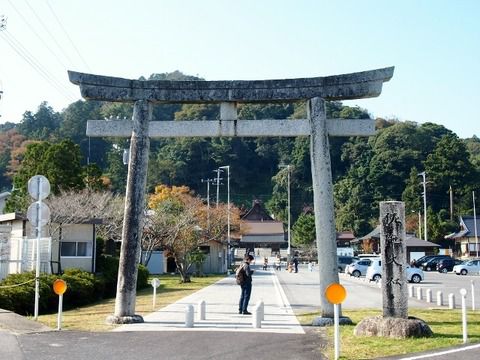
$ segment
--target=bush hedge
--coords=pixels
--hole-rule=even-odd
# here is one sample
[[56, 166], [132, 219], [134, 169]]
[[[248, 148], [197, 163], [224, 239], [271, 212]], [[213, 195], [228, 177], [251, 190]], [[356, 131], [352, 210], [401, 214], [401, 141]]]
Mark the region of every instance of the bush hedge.
[[[52, 290], [54, 280], [60, 278], [67, 282], [67, 290], [64, 295], [64, 308], [67, 309], [88, 304], [97, 301], [101, 299], [115, 296], [118, 273], [118, 258], [111, 257], [106, 259], [101, 266], [103, 273], [95, 275], [91, 273], [77, 269], [67, 269], [61, 276], [55, 275], [41, 275], [40, 282], [39, 313], [47, 313], [57, 311], [58, 303], [58, 297]], [[32, 315], [34, 311], [35, 277], [34, 271], [20, 274], [11, 274], [4, 279], [0, 284], [0, 308], [8, 310], [24, 315]], [[137, 290], [149, 286], [148, 281], [149, 273], [145, 266], [139, 265], [137, 281]], [[2, 287], [22, 284], [24, 285], [10, 287]]]

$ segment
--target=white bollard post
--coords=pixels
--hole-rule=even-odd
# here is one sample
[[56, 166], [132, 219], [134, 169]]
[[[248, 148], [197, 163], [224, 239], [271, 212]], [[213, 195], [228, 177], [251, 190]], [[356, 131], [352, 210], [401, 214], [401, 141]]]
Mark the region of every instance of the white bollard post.
[[472, 311], [475, 311], [475, 283], [472, 279], [471, 282], [471, 294], [472, 300], [471, 298], [472, 304]]
[[420, 287], [416, 289], [417, 294], [417, 298], [418, 300], [422, 300], [423, 297], [422, 288]]
[[258, 305], [259, 306], [259, 310], [261, 317], [261, 321], [265, 320], [265, 311], [264, 302], [261, 300]]
[[427, 289], [426, 292], [426, 301], [427, 303], [431, 303], [432, 301], [432, 291], [431, 289]]
[[185, 307], [185, 327], [189, 328], [193, 328], [194, 326], [194, 309], [193, 305], [190, 304]]
[[206, 302], [203, 300], [201, 300], [198, 304], [197, 316], [197, 320], [201, 321], [206, 319]]
[[443, 295], [442, 291], [437, 291], [436, 295], [437, 305], [438, 306], [443, 306]]
[[261, 314], [260, 303], [255, 306], [252, 319], [252, 327], [255, 328], [261, 328], [261, 321], [262, 317]]
[[467, 343], [467, 323], [466, 304], [466, 298], [467, 290], [462, 288], [460, 291], [461, 296], [462, 310], [462, 321], [463, 339], [463, 343]]
[[414, 294], [414, 287], [413, 285], [409, 285], [408, 288], [408, 293], [410, 298], [413, 298]]
[[335, 360], [339, 360], [340, 350], [340, 339], [339, 318], [339, 304], [334, 304], [334, 352], [335, 352], [334, 356]]
[[58, 311], [57, 322], [57, 330], [61, 330], [62, 318], [63, 299], [63, 294], [60, 294], [59, 297]]
[[455, 309], [455, 298], [453, 293], [451, 293], [448, 295], [449, 309]]

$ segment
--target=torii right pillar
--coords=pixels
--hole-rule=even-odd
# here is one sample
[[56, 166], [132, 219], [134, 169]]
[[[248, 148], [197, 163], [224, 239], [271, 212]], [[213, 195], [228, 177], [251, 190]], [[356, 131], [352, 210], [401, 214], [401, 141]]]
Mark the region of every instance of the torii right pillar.
[[309, 100], [307, 110], [308, 117], [311, 126], [310, 145], [311, 165], [316, 233], [318, 264], [318, 270], [320, 274], [320, 283], [321, 317], [332, 319], [334, 310], [332, 304], [328, 302], [324, 294], [327, 287], [332, 283], [338, 283], [339, 281], [337, 262], [336, 230], [334, 213], [332, 177], [325, 104], [325, 100], [321, 98], [317, 97]]

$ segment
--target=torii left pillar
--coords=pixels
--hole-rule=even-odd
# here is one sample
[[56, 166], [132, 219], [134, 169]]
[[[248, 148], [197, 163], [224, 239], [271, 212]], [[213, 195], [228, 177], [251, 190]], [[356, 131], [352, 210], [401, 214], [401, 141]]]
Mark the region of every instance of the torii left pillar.
[[135, 313], [137, 274], [138, 276], [138, 261], [141, 249], [142, 227], [145, 205], [145, 193], [147, 174], [150, 143], [149, 132], [149, 126], [152, 116], [152, 104], [145, 100], [138, 100], [134, 103], [133, 116], [133, 128], [130, 145], [130, 157], [128, 163], [128, 171], [124, 217], [122, 232], [122, 239], [129, 237], [129, 241], [122, 241], [118, 275], [117, 289], [114, 315], [108, 317], [107, 322], [117, 324], [143, 322], [143, 318]]

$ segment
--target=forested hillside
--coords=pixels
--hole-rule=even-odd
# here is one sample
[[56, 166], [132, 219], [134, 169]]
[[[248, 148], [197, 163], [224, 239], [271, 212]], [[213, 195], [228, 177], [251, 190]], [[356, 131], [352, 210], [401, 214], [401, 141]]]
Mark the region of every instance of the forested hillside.
[[[476, 137], [461, 139], [444, 127], [430, 122], [422, 124], [392, 120], [376, 119], [377, 134], [369, 138], [330, 138], [337, 225], [338, 230], [353, 230], [355, 234], [362, 235], [372, 229], [378, 219], [378, 202], [385, 200], [405, 200], [410, 230], [416, 230], [417, 211], [422, 208], [422, 190], [420, 172], [427, 171], [430, 239], [440, 242], [445, 233], [456, 227], [457, 215], [472, 213], [472, 190], [480, 189], [480, 140]], [[124, 192], [127, 170], [122, 161], [123, 150], [128, 147], [128, 139], [109, 139], [89, 138], [85, 135], [86, 123], [88, 119], [123, 119], [132, 117], [132, 106], [128, 104], [76, 101], [58, 114], [46, 103], [41, 103], [35, 113], [27, 111], [19, 124], [7, 123], [0, 125], [0, 190], [9, 192], [14, 184], [14, 194], [8, 210], [22, 210], [25, 205], [23, 200], [25, 183], [31, 175], [41, 172], [51, 179], [55, 190], [62, 188], [105, 187], [115, 192]], [[309, 139], [305, 137], [294, 138], [213, 138], [152, 140], [149, 164], [148, 189], [151, 193], [157, 184], [186, 185], [202, 196], [206, 197], [206, 186], [200, 179], [214, 178], [218, 166], [230, 165], [232, 201], [237, 205], [248, 207], [253, 199], [261, 199], [278, 219], [286, 220], [287, 186], [286, 170], [280, 164], [291, 164], [292, 225], [300, 214], [311, 209], [312, 197], [310, 166]], [[283, 104], [240, 104], [239, 119], [257, 119], [306, 118], [305, 103]], [[219, 118], [219, 105], [182, 105], [164, 104], [154, 106], [154, 120], [193, 120]], [[327, 117], [332, 118], [369, 118], [368, 111], [355, 107], [348, 107], [336, 101], [327, 105]], [[175, 72], [164, 74], [152, 74], [149, 79], [181, 80], [198, 78]], [[453, 190], [454, 208], [450, 215], [449, 192]], [[220, 192], [222, 201], [226, 201], [226, 186], [222, 185]], [[211, 199], [214, 200], [215, 189], [211, 187]]]

